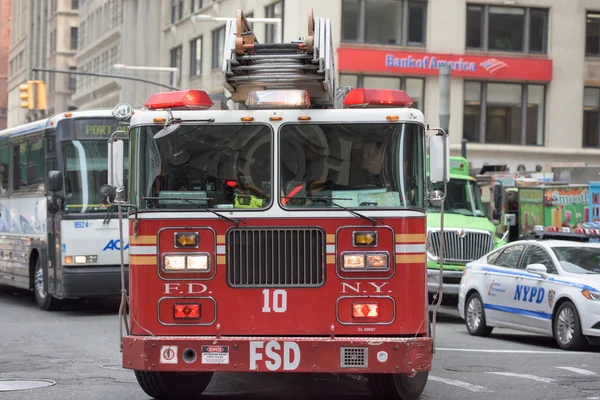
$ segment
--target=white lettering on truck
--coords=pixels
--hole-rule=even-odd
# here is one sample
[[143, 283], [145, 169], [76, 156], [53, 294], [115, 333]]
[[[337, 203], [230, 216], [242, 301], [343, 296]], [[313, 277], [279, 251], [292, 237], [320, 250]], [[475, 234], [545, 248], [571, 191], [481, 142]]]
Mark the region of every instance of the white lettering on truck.
[[[257, 361], [264, 361], [265, 367], [270, 371], [278, 371], [283, 366], [283, 371], [292, 371], [297, 369], [300, 363], [300, 349], [297, 343], [293, 342], [283, 342], [283, 351], [281, 348], [281, 344], [276, 341], [263, 342], [261, 341], [250, 341], [250, 361], [249, 370], [258, 370]], [[263, 359], [263, 351], [262, 353], [263, 346], [265, 359]]]

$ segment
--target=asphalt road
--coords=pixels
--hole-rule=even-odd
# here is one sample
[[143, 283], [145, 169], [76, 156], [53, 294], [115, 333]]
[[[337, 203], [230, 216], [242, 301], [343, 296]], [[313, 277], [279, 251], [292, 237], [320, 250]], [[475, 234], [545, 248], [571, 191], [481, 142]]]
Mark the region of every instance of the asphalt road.
[[[120, 367], [117, 308], [119, 303], [105, 301], [86, 304], [76, 302], [66, 311], [52, 313], [40, 311], [35, 304], [31, 293], [4, 288], [0, 288], [0, 399], [5, 400], [30, 399], [141, 400], [149, 399], [138, 386], [133, 373]], [[513, 400], [558, 399], [600, 399], [600, 348], [582, 354], [559, 350], [551, 338], [499, 328], [488, 338], [470, 337], [454, 309], [445, 309], [440, 317], [437, 329], [437, 350], [429, 381], [422, 399], [509, 399]], [[301, 399], [356, 400], [369, 398], [363, 382], [348, 377], [296, 374], [238, 374], [216, 374], [206, 392], [206, 399]], [[12, 379], [20, 380], [45, 379], [56, 382], [52, 387], [19, 391], [2, 391]]]

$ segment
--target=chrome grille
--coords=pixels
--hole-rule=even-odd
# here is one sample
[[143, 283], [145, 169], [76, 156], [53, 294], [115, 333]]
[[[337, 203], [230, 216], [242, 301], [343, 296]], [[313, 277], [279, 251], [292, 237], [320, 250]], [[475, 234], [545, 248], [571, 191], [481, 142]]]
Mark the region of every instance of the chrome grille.
[[364, 347], [340, 347], [340, 368], [368, 368], [368, 348]]
[[282, 287], [288, 286], [299, 287], [313, 287], [323, 285], [325, 278], [325, 233], [318, 228], [288, 229], [267, 228], [261, 229], [248, 228], [250, 229], [231, 229], [227, 235], [227, 274], [229, 284], [234, 287], [267, 287], [271, 286]]
[[[466, 230], [444, 230], [444, 238], [445, 242], [444, 251], [444, 261], [467, 262], [475, 260], [481, 257], [493, 249], [493, 239], [491, 233], [487, 232], [470, 231]], [[430, 231], [428, 234], [428, 250], [431, 255], [435, 257], [439, 257], [440, 241], [441, 236], [439, 231]]]

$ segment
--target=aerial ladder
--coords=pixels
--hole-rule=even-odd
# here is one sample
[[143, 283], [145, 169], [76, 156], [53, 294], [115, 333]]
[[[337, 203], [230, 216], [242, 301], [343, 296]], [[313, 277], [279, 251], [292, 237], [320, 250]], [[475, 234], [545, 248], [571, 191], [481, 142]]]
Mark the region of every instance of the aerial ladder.
[[248, 21], [242, 11], [238, 9], [237, 18], [227, 21], [222, 65], [223, 85], [230, 93], [232, 101], [242, 107], [250, 90], [287, 89], [299, 89], [307, 91], [313, 108], [334, 108], [336, 101], [336, 84], [331, 25], [329, 18], [314, 18], [312, 9], [308, 11], [308, 33], [306, 37], [289, 43], [259, 43]]

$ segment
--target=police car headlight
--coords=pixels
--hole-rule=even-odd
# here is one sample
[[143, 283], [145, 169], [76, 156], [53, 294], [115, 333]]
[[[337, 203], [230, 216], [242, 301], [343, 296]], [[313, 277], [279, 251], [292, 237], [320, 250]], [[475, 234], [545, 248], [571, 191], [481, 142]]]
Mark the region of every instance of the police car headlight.
[[600, 292], [593, 291], [587, 290], [583, 290], [582, 292], [583, 296], [590, 300], [593, 300], [600, 301]]

